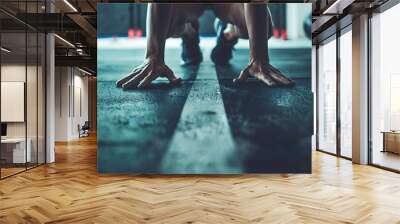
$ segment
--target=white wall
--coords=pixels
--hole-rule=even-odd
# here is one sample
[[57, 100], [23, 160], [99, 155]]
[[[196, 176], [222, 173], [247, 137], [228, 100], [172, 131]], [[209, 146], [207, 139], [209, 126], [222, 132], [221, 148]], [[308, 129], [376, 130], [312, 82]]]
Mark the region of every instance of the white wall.
[[[74, 92], [74, 108], [72, 108], [73, 119], [71, 121], [71, 134], [73, 138], [77, 138], [79, 137], [78, 128], [77, 129], [78, 124], [82, 126], [86, 120], [87, 122], [88, 120], [88, 77], [86, 76], [81, 76], [82, 72], [77, 75], [75, 73], [74, 80], [74, 87], [75, 85]], [[77, 102], [80, 100], [82, 102]]]
[[68, 126], [69, 108], [69, 94], [68, 96], [69, 90], [70, 79], [69, 72], [69, 68], [65, 67], [56, 67], [55, 70], [55, 141], [68, 141], [69, 124]]
[[56, 67], [55, 110], [55, 141], [67, 141], [79, 138], [78, 125], [83, 125], [88, 119], [88, 77], [84, 76], [84, 74], [75, 68], [69, 67]]

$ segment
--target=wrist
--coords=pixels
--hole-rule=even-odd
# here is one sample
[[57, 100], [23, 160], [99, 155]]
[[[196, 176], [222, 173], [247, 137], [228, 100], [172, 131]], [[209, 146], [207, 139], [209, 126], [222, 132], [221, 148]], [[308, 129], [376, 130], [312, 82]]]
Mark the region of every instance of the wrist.
[[255, 57], [251, 56], [250, 59], [250, 64], [259, 65], [264, 64], [268, 64], [268, 61], [266, 56], [259, 57]]
[[150, 62], [148, 61], [159, 63], [164, 63], [164, 60], [162, 56], [153, 54], [149, 54], [151, 55], [146, 55], [145, 60], [145, 61]]

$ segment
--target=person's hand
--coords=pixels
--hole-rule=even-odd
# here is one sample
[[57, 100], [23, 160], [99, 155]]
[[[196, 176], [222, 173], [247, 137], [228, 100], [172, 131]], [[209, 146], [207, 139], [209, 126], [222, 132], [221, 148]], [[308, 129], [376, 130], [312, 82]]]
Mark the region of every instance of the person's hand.
[[279, 70], [275, 68], [271, 65], [266, 62], [253, 61], [243, 70], [242, 70], [238, 78], [234, 79], [234, 83], [242, 83], [244, 82], [249, 78], [247, 77], [252, 76], [263, 82], [269, 86], [271, 87], [278, 86], [294, 86], [295, 82], [290, 79], [284, 76]]
[[164, 62], [160, 62], [153, 59], [149, 59], [151, 60], [146, 60], [143, 64], [137, 67], [128, 75], [121, 79], [116, 82], [116, 86], [119, 88], [128, 89], [144, 88], [150, 86], [151, 82], [159, 77], [167, 77], [171, 85], [174, 85], [180, 83], [181, 79], [176, 77], [171, 69], [167, 66], [166, 66]]

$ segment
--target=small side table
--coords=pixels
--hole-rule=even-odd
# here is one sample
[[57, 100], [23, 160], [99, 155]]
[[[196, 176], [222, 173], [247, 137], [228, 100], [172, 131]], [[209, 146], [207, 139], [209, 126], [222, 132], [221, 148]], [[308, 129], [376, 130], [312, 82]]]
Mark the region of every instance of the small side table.
[[384, 131], [380, 133], [383, 133], [383, 148], [382, 152], [389, 152], [393, 153], [400, 154], [400, 131]]

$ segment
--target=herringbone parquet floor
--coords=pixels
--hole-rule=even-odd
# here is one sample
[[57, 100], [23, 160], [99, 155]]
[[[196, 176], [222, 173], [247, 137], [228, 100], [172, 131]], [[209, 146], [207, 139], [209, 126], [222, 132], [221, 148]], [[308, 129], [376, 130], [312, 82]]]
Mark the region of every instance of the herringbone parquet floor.
[[0, 181], [0, 223], [172, 223], [337, 223], [400, 223], [400, 175], [368, 166], [351, 165], [351, 162], [318, 152], [313, 153], [313, 175], [251, 175], [229, 176], [139, 176], [117, 175], [97, 175], [96, 170], [96, 139], [92, 137], [67, 144], [57, 144], [57, 163], [40, 167], [7, 179]]

